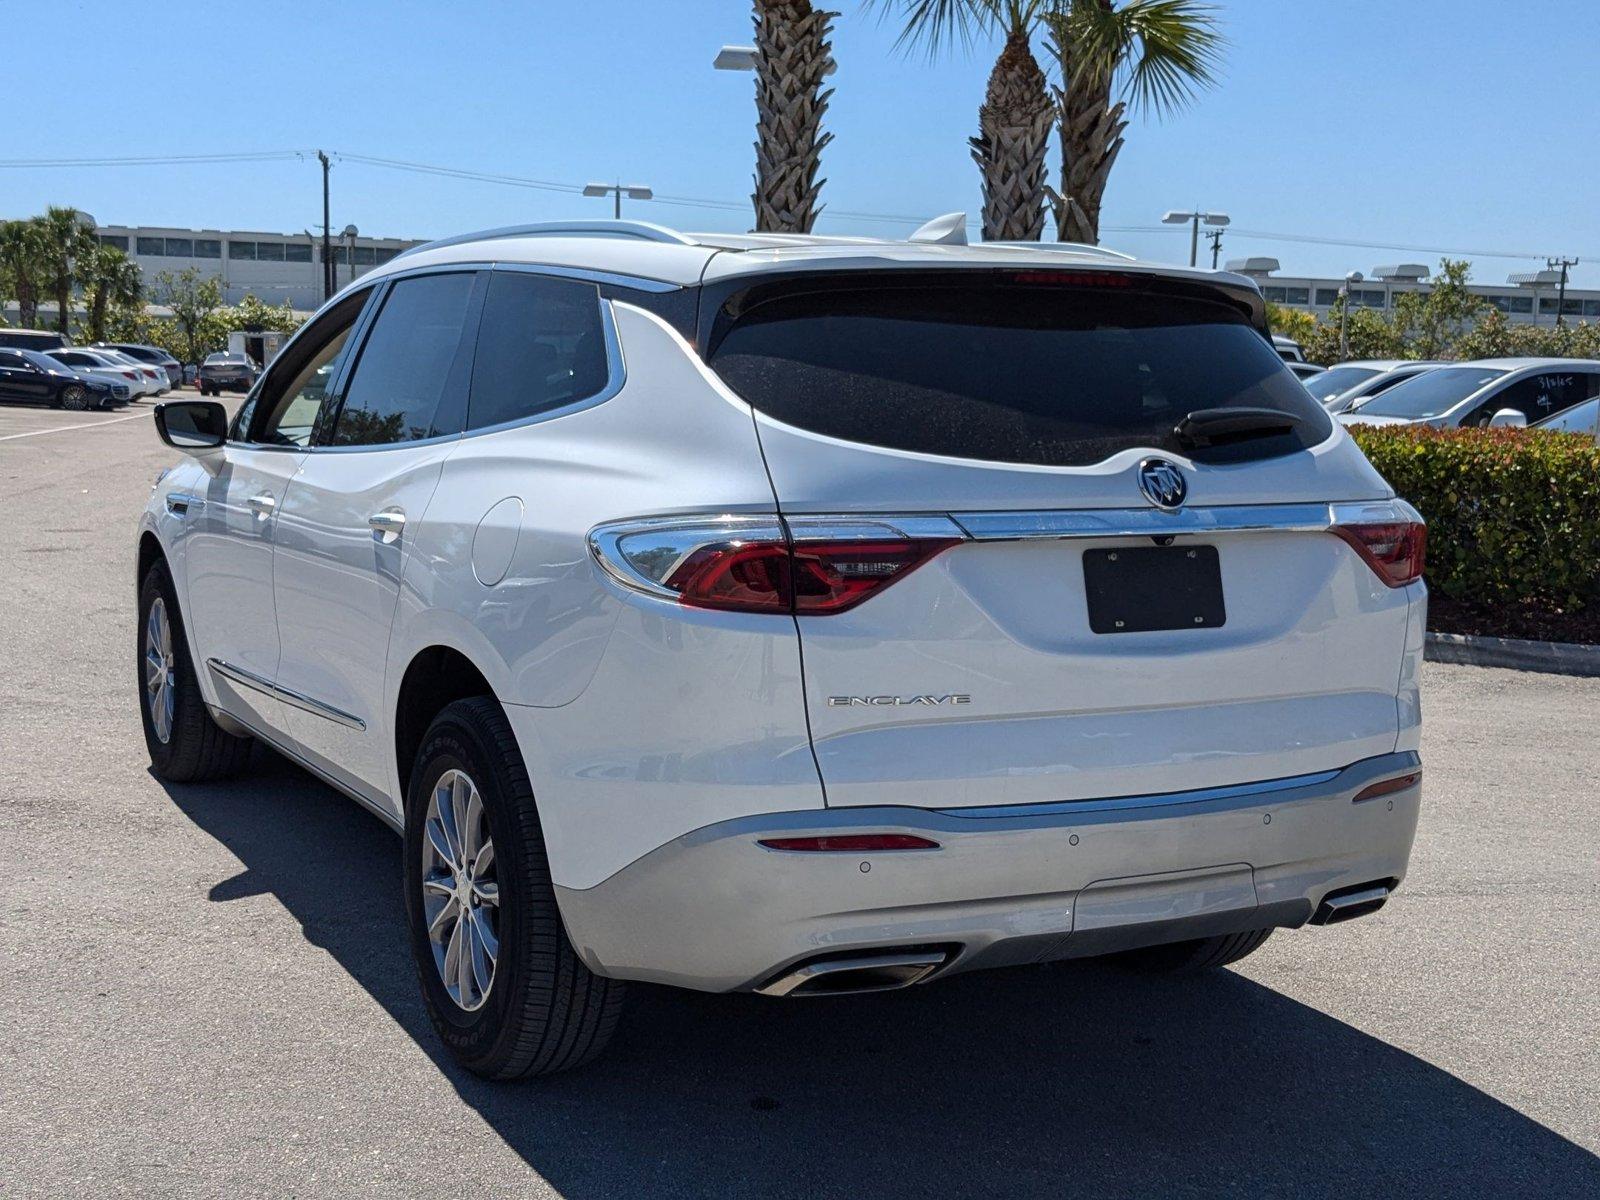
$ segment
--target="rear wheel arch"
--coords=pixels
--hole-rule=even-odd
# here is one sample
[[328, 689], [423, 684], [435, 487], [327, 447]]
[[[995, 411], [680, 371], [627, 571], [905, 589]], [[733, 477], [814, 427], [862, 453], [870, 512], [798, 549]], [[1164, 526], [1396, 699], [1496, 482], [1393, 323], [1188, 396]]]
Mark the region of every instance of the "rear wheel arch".
[[462, 652], [450, 646], [434, 645], [418, 651], [411, 659], [402, 676], [395, 702], [393, 724], [397, 773], [402, 801], [409, 791], [416, 754], [431, 723], [442, 710], [455, 701], [480, 696], [500, 704], [498, 697], [482, 671]]

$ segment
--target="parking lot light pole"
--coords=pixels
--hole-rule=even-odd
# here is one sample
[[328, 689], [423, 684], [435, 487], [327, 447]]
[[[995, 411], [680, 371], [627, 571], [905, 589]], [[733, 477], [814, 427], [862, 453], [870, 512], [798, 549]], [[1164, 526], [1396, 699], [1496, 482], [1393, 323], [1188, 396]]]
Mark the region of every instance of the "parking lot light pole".
[[1162, 223], [1180, 225], [1186, 223], [1191, 223], [1191, 246], [1189, 264], [1192, 268], [1197, 266], [1198, 256], [1199, 230], [1202, 222], [1209, 227], [1226, 227], [1231, 223], [1231, 219], [1226, 213], [1194, 211], [1173, 211], [1166, 212]]
[[1364, 275], [1358, 271], [1350, 271], [1345, 277], [1345, 282], [1340, 294], [1343, 300], [1340, 325], [1340, 357], [1342, 361], [1349, 358], [1348, 326], [1352, 284], [1364, 281]]
[[354, 255], [355, 243], [358, 234], [358, 228], [353, 224], [348, 224], [341, 233], [345, 242], [349, 271], [350, 282], [354, 283], [356, 276]]
[[317, 153], [322, 172], [322, 193], [323, 211], [322, 234], [322, 265], [324, 292], [324, 300], [331, 298], [335, 289], [330, 246], [329, 176], [330, 160], [327, 154], [319, 149]]
[[614, 219], [621, 220], [621, 203], [624, 193], [631, 199], [648, 200], [653, 198], [652, 188], [641, 185], [623, 185], [619, 183], [610, 185], [598, 183], [590, 183], [583, 188], [582, 194], [586, 196], [599, 196], [612, 195], [614, 199]]

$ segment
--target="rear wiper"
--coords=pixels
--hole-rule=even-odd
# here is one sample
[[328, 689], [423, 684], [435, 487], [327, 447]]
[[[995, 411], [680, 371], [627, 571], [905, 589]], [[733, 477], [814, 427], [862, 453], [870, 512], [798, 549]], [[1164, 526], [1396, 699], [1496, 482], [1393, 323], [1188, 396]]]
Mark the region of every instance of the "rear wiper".
[[1234, 406], [1196, 410], [1189, 413], [1175, 426], [1174, 433], [1180, 443], [1192, 448], [1203, 448], [1292, 432], [1300, 423], [1300, 418], [1289, 412], [1261, 407]]

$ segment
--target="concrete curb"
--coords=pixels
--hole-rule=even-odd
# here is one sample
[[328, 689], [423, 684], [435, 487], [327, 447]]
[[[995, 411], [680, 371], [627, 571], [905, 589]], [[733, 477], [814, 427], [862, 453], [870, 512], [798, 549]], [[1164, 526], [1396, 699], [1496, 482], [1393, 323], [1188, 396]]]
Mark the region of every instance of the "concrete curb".
[[1425, 655], [1426, 660], [1458, 664], [1508, 668], [1528, 671], [1590, 677], [1600, 676], [1600, 645], [1590, 645], [1428, 632], [1426, 636]]

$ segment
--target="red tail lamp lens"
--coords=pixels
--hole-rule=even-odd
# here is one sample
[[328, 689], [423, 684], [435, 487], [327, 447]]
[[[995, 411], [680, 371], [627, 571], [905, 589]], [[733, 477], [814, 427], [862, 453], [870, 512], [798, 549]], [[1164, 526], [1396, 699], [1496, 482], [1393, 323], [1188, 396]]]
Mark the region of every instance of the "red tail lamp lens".
[[851, 608], [955, 542], [951, 540], [922, 539], [877, 542], [799, 543], [793, 552], [793, 584], [796, 613], [832, 614]]
[[1426, 528], [1421, 523], [1351, 524], [1335, 526], [1332, 531], [1351, 546], [1386, 585], [1396, 588], [1404, 586], [1422, 577], [1424, 571]]
[[1357, 803], [1406, 790], [1420, 782], [1421, 772], [1413, 772], [1408, 774], [1373, 784], [1362, 790], [1351, 801]]
[[864, 852], [939, 849], [939, 844], [923, 837], [903, 834], [859, 834], [763, 839], [758, 842], [761, 846], [776, 850], [822, 852]]
[[785, 543], [768, 541], [712, 546], [692, 552], [663, 583], [680, 594], [683, 605], [748, 612], [795, 612], [801, 614], [831, 614], [849, 609], [955, 542], [951, 540], [909, 539], [878, 542], [801, 543], [792, 552]]

